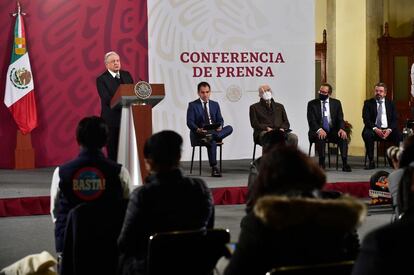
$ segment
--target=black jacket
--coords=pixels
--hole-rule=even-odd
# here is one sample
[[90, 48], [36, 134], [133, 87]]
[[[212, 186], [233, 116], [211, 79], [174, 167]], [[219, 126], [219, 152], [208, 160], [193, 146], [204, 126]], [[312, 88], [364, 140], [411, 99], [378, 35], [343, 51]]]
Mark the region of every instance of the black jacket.
[[[364, 103], [362, 115], [364, 124], [364, 127], [369, 129], [372, 130], [372, 129], [377, 126], [375, 125], [377, 113], [377, 105], [375, 97], [367, 100]], [[388, 127], [393, 131], [396, 131], [398, 126], [397, 122], [398, 120], [397, 114], [395, 106], [392, 102], [387, 99], [385, 99], [385, 104]]]
[[111, 109], [111, 100], [120, 84], [132, 84], [133, 80], [129, 72], [120, 70], [120, 83], [106, 70], [104, 73], [99, 76], [96, 80], [97, 89], [101, 100], [101, 116], [106, 122], [110, 127], [119, 127], [120, 123], [121, 115], [121, 108]]
[[381, 227], [369, 233], [364, 239], [362, 244], [360, 253], [354, 266], [353, 275], [375, 275], [398, 274], [409, 274], [413, 271], [414, 245], [414, 211], [412, 211], [406, 213], [401, 220]]
[[63, 248], [64, 235], [68, 212], [78, 205], [85, 202], [99, 201], [103, 201], [109, 204], [123, 200], [123, 188], [121, 184], [119, 176], [122, 166], [105, 157], [100, 150], [89, 150], [83, 149], [77, 158], [59, 167], [59, 178], [60, 176], [59, 189], [60, 189], [57, 213], [55, 227], [55, 231], [56, 251], [61, 252]]
[[[316, 133], [318, 129], [322, 128], [323, 122], [321, 107], [321, 99], [315, 99], [308, 102], [307, 111], [307, 118], [309, 126], [309, 135]], [[336, 132], [340, 129], [344, 129], [345, 125], [343, 116], [343, 112], [340, 100], [329, 97], [329, 107], [331, 120], [330, 125], [330, 131]]]
[[151, 174], [146, 180], [145, 184], [134, 190], [131, 194], [122, 230], [118, 240], [118, 244], [121, 255], [120, 266], [120, 274], [130, 274], [131, 270], [136, 274], [141, 274], [145, 272], [148, 239], [153, 233], [180, 230], [200, 229], [214, 226], [213, 203], [211, 193], [204, 182], [200, 179], [183, 177], [181, 171], [177, 169], [166, 173]]
[[257, 201], [254, 207], [254, 211], [250, 212], [244, 219], [236, 249], [225, 271], [225, 275], [263, 274], [275, 267], [289, 265], [317, 263], [349, 259], [354, 259], [358, 253], [359, 240], [355, 232], [356, 227], [365, 212], [363, 204], [350, 199], [326, 199], [304, 198], [292, 198], [272, 195], [263, 197]]

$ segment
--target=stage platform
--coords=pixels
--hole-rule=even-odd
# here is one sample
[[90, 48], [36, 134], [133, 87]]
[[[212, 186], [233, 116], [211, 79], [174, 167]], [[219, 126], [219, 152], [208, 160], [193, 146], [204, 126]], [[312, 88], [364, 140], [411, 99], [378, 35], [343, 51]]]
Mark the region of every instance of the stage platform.
[[[11, 216], [40, 215], [49, 213], [49, 196], [51, 179], [55, 167], [26, 170], [12, 170], [0, 169], [0, 217]], [[192, 174], [190, 174], [190, 162], [182, 162], [181, 167], [185, 175], [202, 178], [212, 190], [215, 204], [218, 205], [227, 205], [244, 204], [247, 192], [247, 181], [251, 159], [244, 159], [242, 160], [227, 160], [222, 162], [223, 170], [223, 176], [219, 178], [214, 178], [210, 176], [210, 169], [207, 162], [202, 162], [202, 172], [201, 176], [199, 175], [198, 162], [194, 164]], [[390, 167], [380, 167], [374, 170], [363, 170], [363, 159], [360, 157], [350, 157], [349, 162], [354, 170], [349, 173], [341, 171], [341, 164], [338, 171], [333, 160], [330, 168], [326, 168], [327, 184], [324, 189], [340, 191], [365, 200], [368, 196], [369, 182], [370, 176], [379, 170], [393, 171]]]

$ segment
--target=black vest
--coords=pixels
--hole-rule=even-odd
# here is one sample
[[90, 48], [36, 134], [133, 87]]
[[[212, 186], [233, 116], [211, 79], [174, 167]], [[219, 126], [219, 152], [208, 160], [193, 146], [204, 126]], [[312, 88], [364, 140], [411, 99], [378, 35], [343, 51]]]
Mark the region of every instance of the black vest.
[[67, 216], [70, 210], [80, 204], [95, 201], [99, 201], [108, 204], [119, 201], [123, 199], [123, 189], [119, 177], [122, 166], [104, 156], [102, 152], [97, 150], [82, 150], [77, 158], [59, 167], [59, 175], [60, 179], [59, 186], [60, 191], [59, 198], [58, 212], [55, 227], [56, 248], [58, 252], [63, 250], [63, 239]]

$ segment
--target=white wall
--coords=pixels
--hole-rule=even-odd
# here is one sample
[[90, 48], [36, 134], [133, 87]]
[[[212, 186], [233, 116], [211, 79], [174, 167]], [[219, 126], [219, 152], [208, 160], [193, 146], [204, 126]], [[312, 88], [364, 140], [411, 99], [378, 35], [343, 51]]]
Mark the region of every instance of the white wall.
[[[149, 83], [164, 83], [166, 88], [166, 98], [154, 108], [153, 117], [154, 132], [166, 129], [172, 129], [184, 136], [183, 160], [189, 160], [191, 156], [191, 148], [189, 138], [189, 131], [186, 125], [186, 110], [189, 102], [197, 98], [196, 86], [201, 81], [209, 82], [212, 89], [211, 99], [219, 101], [225, 124], [233, 125], [234, 133], [224, 140], [223, 159], [232, 159], [251, 158], [253, 147], [252, 131], [249, 120], [249, 106], [259, 100], [257, 89], [260, 84], [267, 83], [271, 85], [275, 100], [285, 105], [293, 131], [298, 134], [300, 147], [306, 152], [308, 148], [306, 110], [307, 103], [314, 95], [314, 5], [313, 0], [280, 0], [276, 1], [266, 0], [252, 1], [248, 0], [226, 1], [163, 1], [148, 0], [149, 60]], [[179, 56], [184, 52], [271, 52], [282, 56], [284, 63], [253, 62], [249, 63], [183, 63]], [[265, 70], [269, 67], [274, 76], [238, 77], [227, 75], [217, 75], [218, 67], [228, 67], [261, 66]], [[211, 67], [212, 76], [205, 75], [201, 77], [194, 76], [194, 66]]]

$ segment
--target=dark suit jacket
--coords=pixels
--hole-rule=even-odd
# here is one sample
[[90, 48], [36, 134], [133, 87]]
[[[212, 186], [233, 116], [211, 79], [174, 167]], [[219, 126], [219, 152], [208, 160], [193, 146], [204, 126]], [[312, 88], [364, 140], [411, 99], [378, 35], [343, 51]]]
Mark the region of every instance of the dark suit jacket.
[[261, 98], [260, 101], [250, 106], [249, 114], [250, 120], [251, 125], [254, 130], [254, 140], [258, 140], [259, 136], [261, 132], [266, 130], [266, 126], [275, 129], [283, 128], [284, 129], [290, 129], [290, 124], [286, 112], [283, 105], [274, 101], [272, 98], [271, 103], [272, 109], [267, 108], [266, 102]]
[[[364, 104], [362, 116], [363, 116], [363, 121], [366, 129], [367, 128], [372, 129], [377, 126], [375, 125], [377, 113], [377, 106], [376, 99], [372, 98], [365, 101]], [[387, 119], [388, 126], [392, 131], [397, 130], [398, 125], [397, 122], [397, 115], [395, 106], [392, 102], [387, 99], [385, 99], [385, 103]]]
[[92, 202], [80, 204], [69, 212], [65, 236], [65, 241], [61, 266], [60, 275], [66, 275], [99, 274], [116, 274], [118, 259], [117, 239], [120, 233], [122, 226], [128, 200], [121, 200], [110, 204], [101, 202]]
[[[314, 133], [319, 129], [322, 128], [323, 122], [322, 120], [321, 101], [320, 99], [315, 99], [308, 102], [307, 111], [307, 118], [309, 126], [309, 134]], [[341, 103], [339, 100], [333, 98], [329, 98], [329, 105], [331, 121], [330, 124], [330, 131], [339, 131], [339, 129], [344, 129], [345, 126], [343, 117], [343, 113]]]
[[[209, 122], [205, 122], [204, 110], [200, 98], [189, 103], [187, 111], [187, 125], [190, 130], [195, 133], [197, 128], [201, 128]], [[220, 109], [219, 103], [210, 99], [208, 103], [209, 108], [210, 116], [212, 123], [220, 123], [223, 127], [224, 121]]]
[[373, 231], [365, 237], [361, 247], [359, 255], [354, 266], [353, 275], [365, 275], [408, 274], [412, 272], [413, 268], [412, 261], [414, 257], [414, 237], [413, 233], [414, 227], [414, 213], [407, 212], [402, 219], [394, 223], [388, 224]]
[[[205, 228], [212, 228], [214, 225], [214, 206], [212, 202], [212, 197], [211, 192], [202, 179], [184, 177], [179, 169], [176, 169], [171, 171], [153, 174], [147, 177], [144, 185], [137, 188], [131, 193], [123, 226], [118, 239], [119, 250], [122, 254], [121, 258], [120, 266], [123, 272], [119, 272], [116, 274], [140, 274], [138, 270], [145, 270], [147, 252], [148, 240], [150, 236], [157, 232], [164, 232], [180, 230], [189, 230]], [[132, 257], [136, 260], [132, 263], [128, 259]]]
[[[116, 79], [110, 74], [108, 70], [107, 70], [96, 79], [96, 83], [98, 92], [101, 99], [101, 116], [106, 122], [110, 127], [119, 127], [120, 123], [121, 113], [121, 108], [111, 109], [110, 102], [118, 87], [120, 85]], [[133, 80], [129, 72], [120, 70], [121, 84], [132, 84]]]

